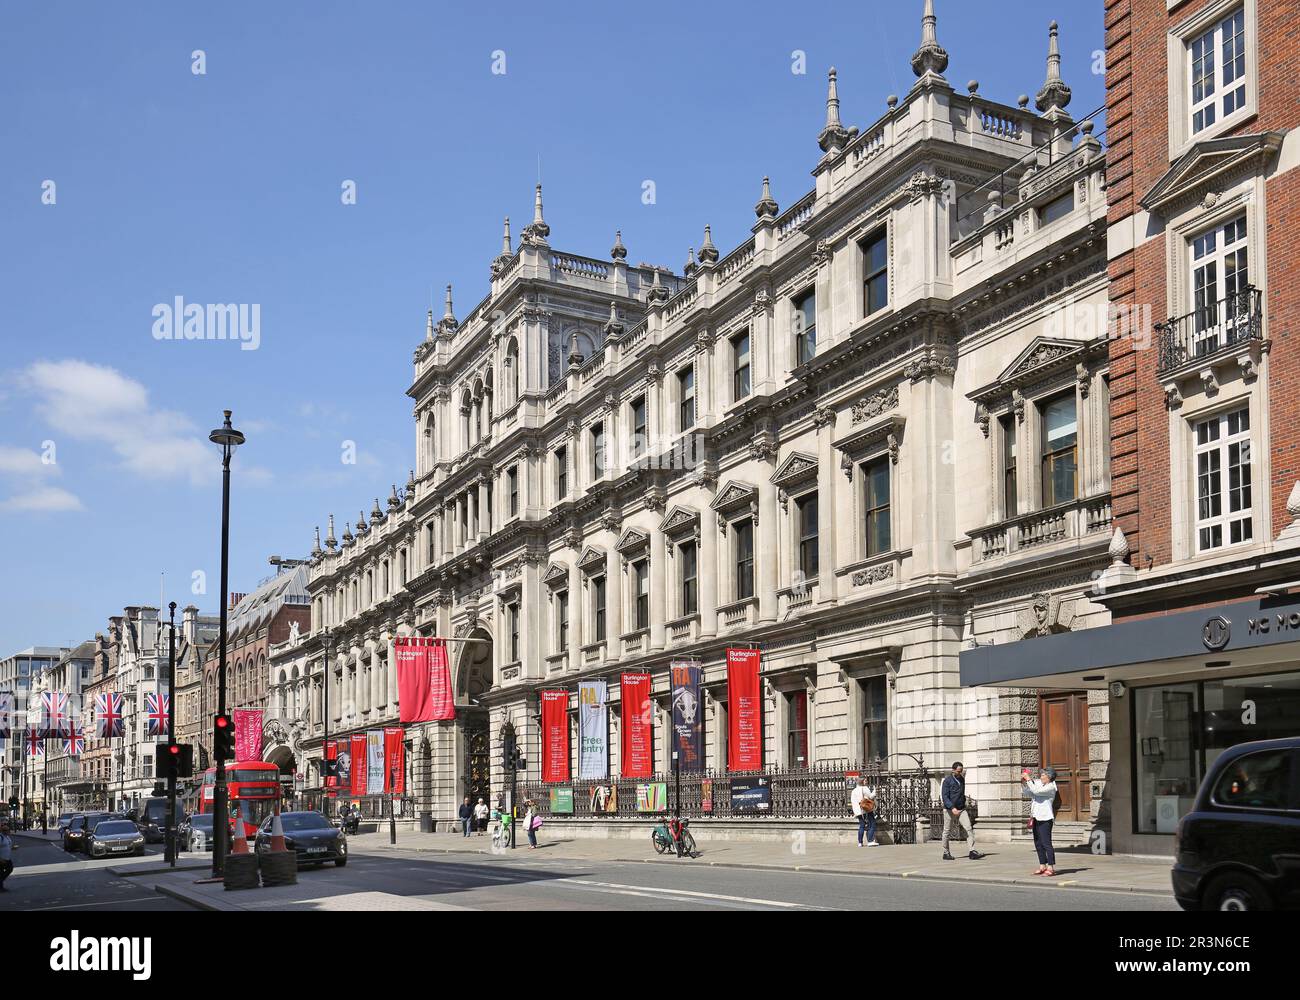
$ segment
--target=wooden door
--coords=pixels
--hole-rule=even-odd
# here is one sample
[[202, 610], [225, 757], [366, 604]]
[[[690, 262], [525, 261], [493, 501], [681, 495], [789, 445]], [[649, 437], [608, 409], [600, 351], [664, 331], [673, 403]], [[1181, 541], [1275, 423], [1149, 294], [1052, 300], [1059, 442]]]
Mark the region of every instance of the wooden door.
[[1088, 712], [1086, 692], [1043, 694], [1039, 695], [1039, 741], [1042, 763], [1056, 770], [1058, 788], [1057, 819], [1061, 821], [1086, 821], [1090, 819]]

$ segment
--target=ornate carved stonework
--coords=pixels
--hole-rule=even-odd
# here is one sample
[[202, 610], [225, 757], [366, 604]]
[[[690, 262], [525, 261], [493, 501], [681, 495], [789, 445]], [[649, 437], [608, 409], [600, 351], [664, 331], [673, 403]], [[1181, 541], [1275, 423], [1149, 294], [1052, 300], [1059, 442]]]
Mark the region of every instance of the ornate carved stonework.
[[852, 582], [854, 586], [863, 586], [893, 578], [894, 574], [894, 563], [887, 563], [856, 572], [852, 575]]
[[987, 406], [980, 402], [976, 407], [975, 420], [980, 427], [983, 435], [986, 439], [989, 437], [990, 432], [991, 414]]
[[857, 424], [865, 422], [889, 410], [896, 408], [899, 404], [899, 386], [895, 385], [877, 391], [854, 403], [852, 409], [852, 423]]
[[905, 366], [903, 374], [914, 383], [929, 379], [939, 375], [952, 376], [955, 370], [952, 358], [945, 354], [930, 353], [925, 357], [912, 362]]
[[752, 458], [757, 461], [773, 461], [777, 454], [777, 445], [763, 436], [753, 438], [749, 445], [749, 451]]
[[1023, 423], [1026, 411], [1026, 401], [1023, 393], [1018, 388], [1012, 392], [1012, 407], [1018, 423]]
[[1075, 615], [1072, 601], [1064, 604], [1056, 594], [1039, 593], [1034, 595], [1031, 605], [1021, 611], [1018, 617], [1017, 627], [1023, 639], [1071, 631]]
[[819, 266], [828, 262], [833, 256], [833, 249], [829, 241], [823, 239], [818, 241], [812, 255], [813, 261]]
[[814, 426], [818, 428], [828, 427], [834, 427], [836, 420], [836, 411], [830, 407], [819, 407], [814, 410], [813, 419]]
[[765, 290], [760, 290], [755, 296], [751, 309], [753, 315], [758, 316], [766, 312], [772, 306], [772, 299], [769, 293]]

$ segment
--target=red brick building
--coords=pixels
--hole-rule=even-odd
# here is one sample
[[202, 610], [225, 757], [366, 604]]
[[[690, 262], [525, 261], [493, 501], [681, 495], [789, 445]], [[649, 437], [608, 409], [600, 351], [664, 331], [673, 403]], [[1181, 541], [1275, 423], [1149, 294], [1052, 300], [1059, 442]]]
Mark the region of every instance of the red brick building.
[[1300, 101], [1295, 0], [1106, 0], [1107, 165], [1112, 499], [1115, 522], [1110, 568], [1096, 582], [1094, 600], [1110, 609], [1113, 624], [1081, 634], [1046, 637], [1029, 650], [1006, 647], [993, 671], [1002, 682], [1065, 689], [1082, 686], [1109, 690], [1109, 714], [1089, 720], [1108, 737], [1110, 757], [1099, 769], [1106, 797], [1100, 821], [1107, 850], [1172, 854], [1177, 820], [1190, 808], [1202, 778], [1221, 751], [1242, 742], [1300, 734], [1300, 349], [1300, 275], [1296, 235], [1300, 220]]

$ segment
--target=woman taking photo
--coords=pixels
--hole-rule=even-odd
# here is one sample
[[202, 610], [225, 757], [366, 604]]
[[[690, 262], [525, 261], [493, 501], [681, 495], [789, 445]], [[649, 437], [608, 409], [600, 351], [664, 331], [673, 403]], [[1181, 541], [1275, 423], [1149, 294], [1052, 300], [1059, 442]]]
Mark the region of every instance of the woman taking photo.
[[1039, 769], [1037, 778], [1032, 778], [1028, 769], [1021, 771], [1025, 794], [1031, 798], [1031, 824], [1039, 862], [1039, 867], [1033, 875], [1055, 876], [1055, 855], [1052, 843], [1052, 831], [1054, 820], [1054, 801], [1057, 794], [1054, 769], [1044, 767]]

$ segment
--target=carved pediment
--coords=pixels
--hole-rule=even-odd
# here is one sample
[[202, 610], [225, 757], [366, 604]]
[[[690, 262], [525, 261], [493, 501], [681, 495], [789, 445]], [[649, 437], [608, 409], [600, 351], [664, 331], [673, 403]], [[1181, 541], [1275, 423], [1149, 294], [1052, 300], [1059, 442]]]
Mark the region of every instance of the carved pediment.
[[787, 488], [816, 478], [818, 470], [817, 459], [808, 454], [800, 452], [793, 452], [783, 460], [770, 478], [770, 482], [783, 488]]
[[606, 553], [600, 547], [589, 546], [584, 549], [578, 561], [579, 567], [584, 570], [599, 569], [605, 566]]
[[621, 553], [627, 553], [647, 548], [649, 541], [649, 537], [647, 533], [635, 527], [631, 527], [624, 531], [616, 546], [617, 550]]
[[1107, 352], [1107, 340], [1105, 333], [1091, 340], [1072, 340], [1040, 336], [1031, 341], [1001, 373], [996, 380], [969, 394], [968, 398], [978, 403], [988, 404], [1010, 398], [1016, 390], [1035, 384], [1046, 378], [1057, 376], [1076, 375], [1078, 365], [1083, 364], [1086, 370], [1088, 361], [1095, 358], [1104, 358]]
[[1273, 131], [1259, 134], [1233, 136], [1196, 143], [1174, 163], [1138, 202], [1143, 209], [1154, 214], [1160, 214], [1179, 203], [1200, 200], [1220, 186], [1227, 186], [1237, 174], [1261, 171], [1269, 160], [1281, 149], [1284, 133]]
[[699, 512], [693, 508], [674, 505], [668, 512], [659, 526], [659, 530], [667, 535], [681, 535], [693, 530], [699, 525]]
[[560, 584], [568, 581], [568, 568], [562, 563], [556, 563], [551, 563], [543, 577], [543, 582], [549, 586]]
[[757, 489], [748, 483], [729, 481], [718, 492], [715, 498], [710, 504], [710, 508], [716, 511], [721, 512], [748, 506], [757, 499]]

